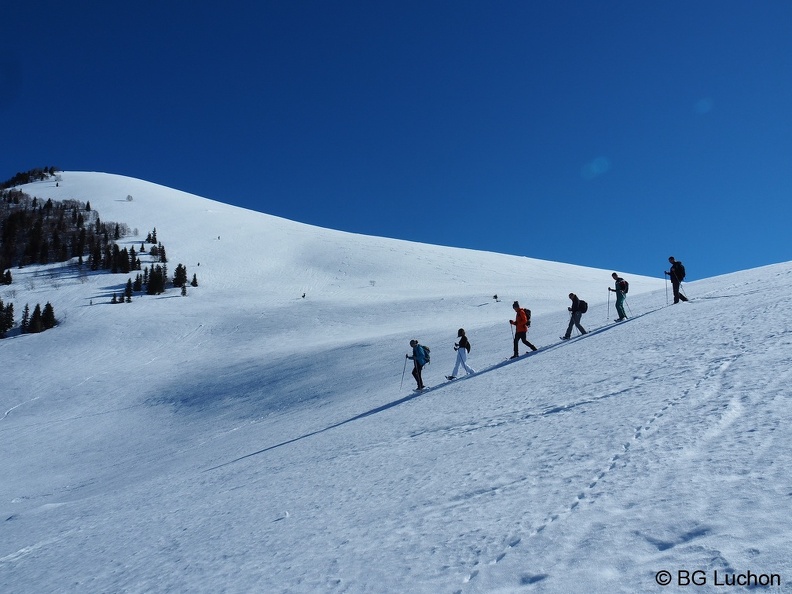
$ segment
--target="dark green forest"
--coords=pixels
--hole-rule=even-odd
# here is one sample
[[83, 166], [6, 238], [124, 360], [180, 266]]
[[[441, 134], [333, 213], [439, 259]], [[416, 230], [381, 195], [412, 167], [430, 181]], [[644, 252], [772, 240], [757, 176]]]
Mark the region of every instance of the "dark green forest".
[[[149, 233], [137, 250], [133, 247], [119, 247], [117, 241], [138, 234], [125, 223], [102, 220], [98, 212], [87, 202], [71, 199], [59, 201], [42, 200], [19, 190], [18, 185], [45, 180], [56, 174], [57, 169], [50, 167], [19, 173], [0, 185], [0, 286], [13, 284], [13, 270], [32, 265], [73, 262], [83, 272], [122, 274], [138, 271], [134, 283], [130, 277], [121, 296], [113, 295], [112, 303], [129, 303], [135, 293], [154, 295], [164, 292], [168, 284], [166, 249], [157, 238], [156, 229]], [[38, 332], [54, 327], [57, 323], [52, 305], [47, 303], [42, 311], [38, 303], [31, 314], [26, 304], [20, 328], [24, 332]], [[0, 338], [15, 326], [13, 304], [4, 304], [0, 300]], [[187, 272], [185, 267], [179, 263], [172, 281], [173, 286], [182, 288], [182, 294], [186, 296]], [[146, 253], [146, 244], [150, 244], [148, 250], [151, 269], [142, 266], [140, 256]], [[197, 286], [197, 279], [194, 275], [191, 286]]]

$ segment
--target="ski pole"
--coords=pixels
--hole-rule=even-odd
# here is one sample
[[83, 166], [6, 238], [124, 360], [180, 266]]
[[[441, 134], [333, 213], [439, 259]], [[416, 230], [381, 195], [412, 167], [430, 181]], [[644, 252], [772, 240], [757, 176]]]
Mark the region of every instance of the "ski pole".
[[606, 320], [606, 324], [610, 317], [609, 312], [609, 310], [610, 292], [612, 291], [608, 290], [608, 300], [607, 305]]
[[404, 367], [400, 385], [400, 390], [401, 390], [403, 386], [403, 382], [406, 370], [407, 358], [407, 356], [405, 356]]
[[665, 289], [666, 301], [666, 305], [668, 305], [668, 276], [664, 274], [665, 282]]
[[630, 314], [630, 317], [632, 317], [632, 312], [630, 307], [626, 296], [625, 296], [624, 300], [625, 306], [626, 304]]

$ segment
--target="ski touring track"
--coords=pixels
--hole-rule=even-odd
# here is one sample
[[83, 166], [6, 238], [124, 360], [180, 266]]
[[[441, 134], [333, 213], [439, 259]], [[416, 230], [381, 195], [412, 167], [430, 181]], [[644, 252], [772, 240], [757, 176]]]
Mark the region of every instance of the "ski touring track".
[[[644, 435], [651, 431], [656, 422], [695, 393], [699, 394], [703, 392], [705, 397], [718, 393], [722, 376], [741, 355], [735, 354], [718, 360], [702, 377], [675, 397], [669, 400], [647, 420], [635, 427], [634, 432], [606, 462], [601, 469], [584, 484], [574, 498], [547, 515], [539, 524], [531, 526], [525, 525], [510, 535], [504, 548], [493, 558], [480, 560], [463, 580], [463, 585], [469, 584], [479, 576], [483, 568], [495, 566], [502, 562], [510, 552], [538, 535], [555, 523], [562, 521], [588, 502], [590, 506], [597, 498], [596, 492], [598, 484], [611, 473], [626, 465], [631, 453], [641, 441]], [[559, 408], [546, 411], [536, 416], [559, 413], [601, 399], [590, 399]], [[545, 574], [523, 575], [522, 585], [527, 585], [541, 581], [549, 577]], [[454, 594], [461, 594], [465, 591], [464, 587], [454, 590]]]

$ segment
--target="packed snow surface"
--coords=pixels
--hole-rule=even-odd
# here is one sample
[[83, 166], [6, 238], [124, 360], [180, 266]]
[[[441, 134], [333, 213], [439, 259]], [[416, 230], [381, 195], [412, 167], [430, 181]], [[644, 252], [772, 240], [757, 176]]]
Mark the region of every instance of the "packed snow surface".
[[[718, 580], [771, 580], [773, 591], [789, 591], [792, 578], [792, 455], [790, 387], [792, 377], [791, 264], [787, 263], [684, 284], [691, 302], [669, 306], [663, 272], [668, 254], [658, 253], [657, 279], [624, 274], [630, 282], [628, 322], [613, 324], [612, 271], [331, 231], [241, 209], [123, 176], [66, 171], [55, 179], [23, 187], [38, 198], [89, 200], [102, 219], [126, 223], [140, 235], [121, 239], [120, 246], [137, 248], [153, 228], [168, 251], [170, 274], [180, 262], [200, 285], [111, 306], [130, 275], [79, 273], [74, 264], [13, 269], [14, 284], [0, 290], [20, 318], [24, 304], [52, 302], [60, 325], [44, 333], [0, 339], [0, 591], [7, 593], [82, 592], [411, 592], [415, 593], [724, 591]], [[511, 361], [513, 300], [531, 308], [534, 353]], [[423, 371], [428, 390], [416, 394], [407, 355], [412, 337], [431, 347], [432, 361]], [[447, 383], [456, 355], [452, 347], [462, 326], [473, 344], [468, 362], [478, 373]], [[582, 321], [590, 334], [563, 343], [572, 291], [591, 304]], [[696, 265], [676, 253], [693, 277]]]

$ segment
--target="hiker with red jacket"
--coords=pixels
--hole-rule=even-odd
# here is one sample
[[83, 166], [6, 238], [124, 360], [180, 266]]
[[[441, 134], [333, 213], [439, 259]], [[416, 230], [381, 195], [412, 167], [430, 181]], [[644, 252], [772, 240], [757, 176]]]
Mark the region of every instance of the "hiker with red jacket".
[[513, 302], [513, 308], [516, 312], [516, 316], [515, 320], [510, 320], [510, 325], [515, 326], [515, 330], [513, 346], [514, 353], [511, 358], [516, 358], [519, 356], [518, 347], [520, 341], [534, 351], [538, 349], [527, 340], [527, 331], [530, 324], [527, 313], [520, 305], [518, 301]]

